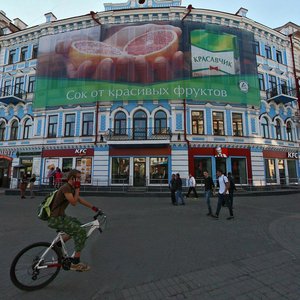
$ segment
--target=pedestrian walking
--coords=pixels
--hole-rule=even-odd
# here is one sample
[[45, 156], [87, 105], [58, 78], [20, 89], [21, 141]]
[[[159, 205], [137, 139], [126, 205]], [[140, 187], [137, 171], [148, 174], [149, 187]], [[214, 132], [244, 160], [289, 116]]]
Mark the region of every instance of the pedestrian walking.
[[187, 193], [186, 196], [187, 197], [189, 197], [190, 193], [193, 192], [195, 198], [198, 198], [198, 195], [196, 189], [196, 181], [194, 177], [193, 177], [191, 173], [189, 176], [188, 184], [189, 188]]
[[207, 216], [211, 216], [212, 214], [212, 210], [211, 206], [210, 199], [215, 192], [215, 185], [211, 176], [210, 177], [208, 171], [205, 170], [203, 173], [204, 177], [204, 183], [205, 195], [205, 199], [207, 204], [208, 210]]
[[176, 185], [176, 195], [175, 193], [176, 199], [176, 204], [179, 205], [177, 204], [185, 205], [184, 199], [182, 193], [182, 178], [181, 180], [180, 175], [181, 174], [177, 173], [175, 179], [176, 177], [175, 181]]
[[227, 177], [223, 174], [222, 170], [218, 169], [217, 172], [219, 186], [218, 197], [218, 202], [217, 207], [216, 214], [211, 216], [217, 219], [219, 218], [219, 214], [222, 206], [222, 203], [225, 199], [225, 202], [229, 210], [230, 216], [226, 219], [229, 220], [230, 220], [234, 218], [232, 208], [230, 204], [229, 197], [229, 182]]
[[171, 194], [171, 200], [173, 205], [177, 205], [176, 198], [176, 194], [175, 196], [176, 190], [176, 178], [175, 174], [172, 174], [172, 175], [171, 179], [169, 183], [169, 187]]
[[47, 177], [49, 181], [49, 187], [52, 188], [53, 188], [54, 184], [54, 178], [55, 168], [52, 166], [51, 166], [48, 172]]
[[232, 177], [232, 173], [230, 172], [228, 172], [227, 176], [230, 184], [229, 189], [229, 199], [231, 207], [233, 208], [233, 204], [234, 192], [235, 191], [237, 190], [234, 182], [234, 178]]
[[62, 180], [63, 174], [60, 169], [61, 168], [57, 167], [54, 174], [54, 187], [57, 189], [59, 189], [62, 183]]
[[36, 180], [36, 176], [37, 175], [33, 174], [29, 181], [29, 185], [30, 193], [31, 198], [34, 198], [34, 190], [33, 192], [34, 188], [34, 184]]
[[28, 178], [26, 173], [24, 173], [21, 177], [21, 179], [19, 187], [20, 191], [20, 195], [22, 199], [27, 198], [25, 197], [26, 191], [26, 190], [28, 182]]

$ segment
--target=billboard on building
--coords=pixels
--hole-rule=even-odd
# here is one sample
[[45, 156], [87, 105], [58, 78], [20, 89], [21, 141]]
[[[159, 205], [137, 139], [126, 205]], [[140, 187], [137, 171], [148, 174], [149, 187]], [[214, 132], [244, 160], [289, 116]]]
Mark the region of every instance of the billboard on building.
[[157, 22], [141, 24], [104, 25], [62, 33], [44, 36], [40, 39], [39, 48], [36, 90], [34, 104], [36, 108], [43, 107], [76, 104], [92, 103], [97, 101], [189, 99], [197, 101], [231, 103], [250, 105], [259, 105], [259, 96], [256, 58], [254, 51], [254, 37], [252, 33], [244, 30], [218, 25], [206, 24], [194, 22]]

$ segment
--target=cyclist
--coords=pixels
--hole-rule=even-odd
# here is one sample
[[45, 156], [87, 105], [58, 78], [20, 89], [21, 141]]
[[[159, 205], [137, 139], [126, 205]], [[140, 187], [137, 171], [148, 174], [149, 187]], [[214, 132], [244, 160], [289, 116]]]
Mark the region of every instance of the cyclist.
[[63, 239], [66, 241], [71, 238], [73, 238], [75, 246], [75, 253], [71, 263], [70, 270], [81, 271], [87, 271], [91, 268], [86, 264], [80, 262], [80, 256], [81, 252], [84, 247], [86, 239], [86, 232], [82, 227], [81, 229], [81, 224], [76, 218], [65, 215], [65, 210], [69, 204], [74, 206], [79, 203], [91, 209], [96, 212], [100, 210], [99, 209], [80, 197], [80, 185], [81, 173], [79, 170], [73, 169], [68, 174], [67, 178], [67, 182], [61, 186], [55, 196], [51, 205], [51, 212], [50, 217], [48, 221], [48, 226], [57, 230], [65, 232], [68, 235]]

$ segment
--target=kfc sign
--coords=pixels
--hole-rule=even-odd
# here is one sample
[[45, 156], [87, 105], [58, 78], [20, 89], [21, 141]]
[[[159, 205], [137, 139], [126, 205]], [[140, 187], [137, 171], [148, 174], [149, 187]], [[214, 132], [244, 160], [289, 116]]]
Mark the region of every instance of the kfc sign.
[[86, 155], [87, 153], [87, 149], [75, 149], [75, 154], [80, 155]]
[[294, 152], [287, 152], [287, 158], [296, 159], [298, 159], [298, 153]]

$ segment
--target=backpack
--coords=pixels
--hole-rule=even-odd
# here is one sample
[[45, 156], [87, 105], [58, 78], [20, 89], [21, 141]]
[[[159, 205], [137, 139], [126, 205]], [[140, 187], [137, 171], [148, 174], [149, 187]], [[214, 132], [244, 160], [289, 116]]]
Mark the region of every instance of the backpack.
[[50, 218], [51, 209], [50, 208], [52, 202], [55, 197], [56, 194], [58, 190], [55, 190], [46, 196], [44, 200], [39, 204], [38, 209], [38, 213], [37, 215], [39, 219], [46, 221]]

